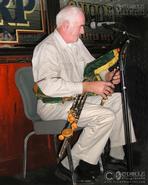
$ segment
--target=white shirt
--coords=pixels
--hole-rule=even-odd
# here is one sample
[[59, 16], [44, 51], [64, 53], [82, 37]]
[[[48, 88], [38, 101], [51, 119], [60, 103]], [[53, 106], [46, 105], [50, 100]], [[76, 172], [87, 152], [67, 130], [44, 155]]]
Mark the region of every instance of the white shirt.
[[84, 67], [85, 69], [86, 64], [94, 60], [95, 59], [89, 52], [80, 39], [76, 42], [75, 43], [67, 44], [60, 35], [56, 29], [55, 31], [46, 38], [40, 43], [35, 48], [32, 61], [33, 69], [34, 81], [39, 83], [38, 84], [41, 89], [42, 89], [43, 93], [49, 96], [54, 97], [75, 96], [73, 95], [81, 94], [83, 90], [83, 84], [82, 86]]

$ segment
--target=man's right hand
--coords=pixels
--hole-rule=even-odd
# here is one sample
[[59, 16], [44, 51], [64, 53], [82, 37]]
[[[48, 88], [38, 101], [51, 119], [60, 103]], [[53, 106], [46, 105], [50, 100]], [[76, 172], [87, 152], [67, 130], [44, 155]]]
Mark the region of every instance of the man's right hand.
[[83, 82], [83, 92], [89, 92], [94, 93], [100, 95], [105, 99], [108, 98], [106, 97], [112, 95], [112, 94], [114, 91], [115, 86], [110, 82], [102, 81], [95, 81], [93, 82]]

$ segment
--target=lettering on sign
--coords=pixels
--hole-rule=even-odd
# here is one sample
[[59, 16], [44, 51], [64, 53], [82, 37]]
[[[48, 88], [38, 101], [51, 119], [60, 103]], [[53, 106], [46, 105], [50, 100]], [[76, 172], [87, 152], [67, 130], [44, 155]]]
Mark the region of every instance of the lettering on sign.
[[0, 43], [4, 43], [8, 42], [13, 43], [19, 43], [19, 36], [23, 33], [44, 33], [45, 29], [44, 20], [45, 19], [44, 14], [43, 6], [44, 4], [44, 0], [0, 0]]

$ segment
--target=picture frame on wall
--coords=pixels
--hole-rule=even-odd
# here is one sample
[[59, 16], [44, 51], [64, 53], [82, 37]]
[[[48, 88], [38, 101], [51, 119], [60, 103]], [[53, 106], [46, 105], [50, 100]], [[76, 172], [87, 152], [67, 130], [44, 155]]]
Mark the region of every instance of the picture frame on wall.
[[48, 19], [47, 21], [48, 16], [46, 2], [45, 0], [24, 0], [6, 1], [0, 0], [0, 6], [1, 10], [0, 17], [0, 47], [8, 47], [31, 46], [35, 45], [39, 42], [45, 37], [46, 37], [49, 31], [48, 28]]

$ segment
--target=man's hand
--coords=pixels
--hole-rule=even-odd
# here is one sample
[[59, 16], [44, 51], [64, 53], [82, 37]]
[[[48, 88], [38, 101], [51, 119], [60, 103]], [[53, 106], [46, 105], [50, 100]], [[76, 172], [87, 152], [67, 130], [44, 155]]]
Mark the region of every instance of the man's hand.
[[95, 81], [93, 82], [83, 82], [83, 92], [89, 92], [94, 93], [100, 95], [105, 99], [108, 98], [106, 97], [112, 95], [114, 87], [113, 83], [109, 82], [101, 81]]
[[120, 82], [120, 71], [118, 69], [114, 69], [113, 71], [107, 73], [105, 77], [106, 81], [109, 81], [113, 83], [114, 84], [119, 84]]

